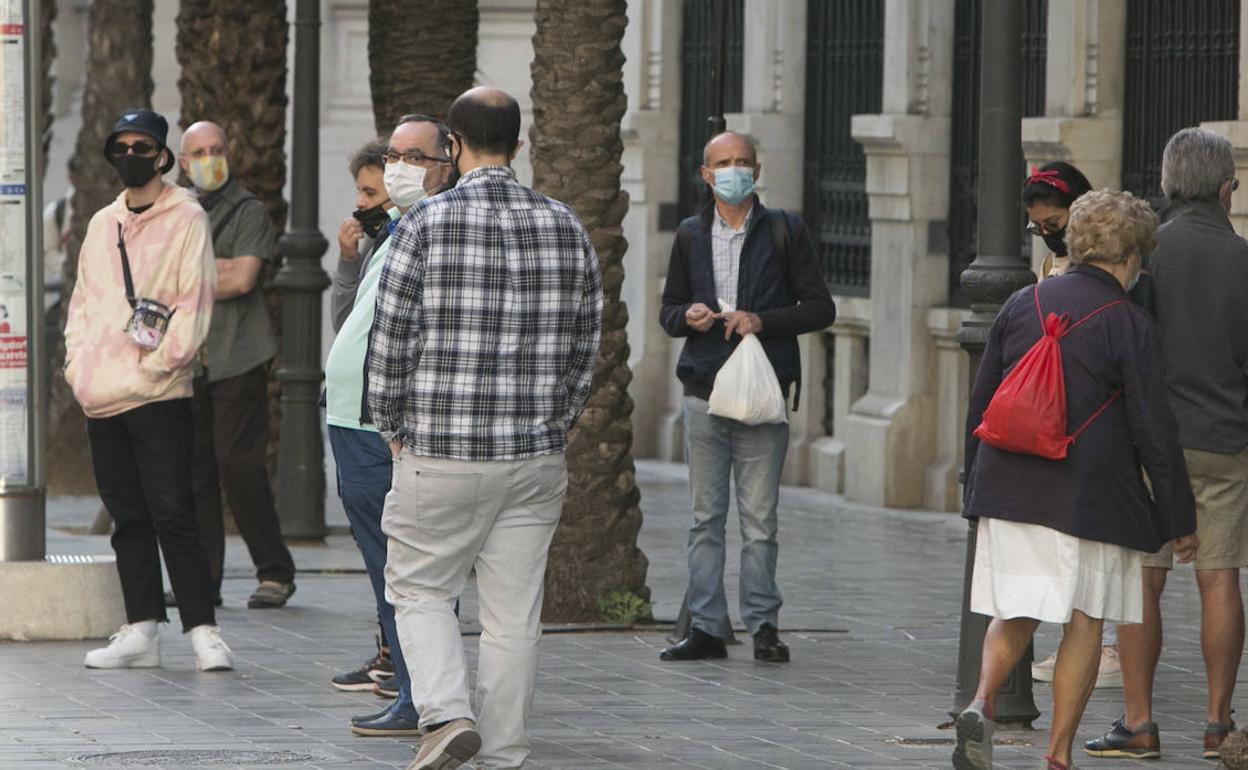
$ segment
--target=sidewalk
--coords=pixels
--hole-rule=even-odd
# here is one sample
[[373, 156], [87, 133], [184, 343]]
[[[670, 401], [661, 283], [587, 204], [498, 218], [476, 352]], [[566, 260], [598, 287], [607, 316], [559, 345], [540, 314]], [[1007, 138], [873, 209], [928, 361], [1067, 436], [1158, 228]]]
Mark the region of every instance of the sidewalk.
[[[731, 648], [727, 661], [672, 664], [657, 659], [670, 628], [582, 634], [553, 628], [544, 641], [529, 767], [543, 769], [642, 768], [861, 768], [949, 768], [952, 732], [936, 728], [947, 719], [954, 678], [966, 524], [954, 515], [871, 509], [805, 488], [782, 491], [780, 583], [787, 602], [780, 619], [794, 658], [790, 665], [755, 664], [748, 644]], [[254, 583], [242, 542], [229, 539], [221, 626], [240, 663], [233, 674], [196, 673], [190, 647], [174, 623], [163, 629], [163, 669], [89, 672], [80, 663], [92, 643], [0, 643], [0, 769], [107, 768], [404, 768], [412, 757], [411, 742], [351, 736], [347, 717], [379, 709], [377, 698], [331, 690], [327, 679], [369, 657], [374, 625], [370, 591], [350, 535], [333, 534], [324, 546], [294, 546], [299, 589], [287, 609], [255, 612], [243, 608]], [[1166, 593], [1167, 646], [1158, 675], [1156, 713], [1167, 754], [1160, 763], [1075, 758], [1080, 768], [1208, 769], [1216, 765], [1199, 759], [1203, 714], [1203, 673], [1198, 644], [1199, 609], [1191, 570], [1178, 570]], [[683, 466], [644, 462], [637, 467], [646, 518], [640, 542], [649, 559], [656, 618], [674, 620], [685, 588], [684, 546], [688, 504]], [[110, 553], [107, 539], [64, 532], [90, 524], [97, 502], [58, 499], [49, 507], [49, 553]], [[998, 733], [997, 767], [1024, 770], [1041, 767], [1045, 733]], [[1120, 691], [1097, 691], [1085, 717], [1079, 739], [1097, 736], [1120, 712]], [[1047, 726], [1049, 689], [1037, 685], [1038, 729]], [[467, 631], [475, 631], [476, 605], [471, 587], [462, 607]], [[1042, 656], [1054, 648], [1058, 629], [1044, 626], [1037, 644]], [[729, 558], [726, 578], [735, 620], [736, 555]], [[345, 526], [340, 509], [330, 505], [329, 524]], [[729, 525], [730, 554], [740, 545], [735, 526]], [[476, 654], [476, 637], [465, 640], [470, 657]]]

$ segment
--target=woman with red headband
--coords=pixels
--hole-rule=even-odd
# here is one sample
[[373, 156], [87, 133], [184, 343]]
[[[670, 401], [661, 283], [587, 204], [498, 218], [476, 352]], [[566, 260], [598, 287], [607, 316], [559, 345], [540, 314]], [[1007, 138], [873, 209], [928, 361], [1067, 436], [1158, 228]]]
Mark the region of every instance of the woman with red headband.
[[1070, 264], [1065, 239], [1065, 232], [1070, 207], [1076, 199], [1091, 190], [1091, 185], [1085, 175], [1069, 163], [1057, 161], [1032, 169], [1024, 184], [1022, 195], [1022, 200], [1028, 219], [1027, 231], [1042, 238], [1051, 253], [1046, 257], [1041, 273], [1043, 278], [1063, 274]]

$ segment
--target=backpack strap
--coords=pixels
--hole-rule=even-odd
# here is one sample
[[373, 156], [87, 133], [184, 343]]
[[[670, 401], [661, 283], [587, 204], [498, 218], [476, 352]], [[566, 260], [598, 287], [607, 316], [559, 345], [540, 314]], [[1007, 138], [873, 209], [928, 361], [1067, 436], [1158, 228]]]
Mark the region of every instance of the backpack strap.
[[1122, 389], [1120, 388], [1073, 432], [1070, 437], [1071, 443], [1074, 443], [1089, 426], [1110, 406], [1122, 395]]
[[[1097, 315], [1116, 306], [1130, 304], [1130, 300], [1126, 299], [1120, 299], [1105, 304], [1095, 309], [1074, 323], [1069, 325], [1057, 335], [1059, 338], [1065, 336], [1078, 327]], [[1033, 286], [1033, 299], [1042, 330], [1045, 326], [1045, 319], [1038, 295], [1039, 284], [1038, 283]], [[1068, 318], [1064, 314], [1062, 318]]]
[[1124, 299], [1111, 302], [1101, 306], [1091, 312], [1078, 321], [1068, 327], [1063, 335], [1068, 334], [1076, 328], [1100, 313], [1116, 306], [1129, 304], [1129, 300]]
[[[791, 235], [787, 213], [783, 208], [769, 211], [768, 221], [773, 247], [773, 252], [779, 259], [787, 290], [792, 297], [795, 293], [790, 268], [790, 247]], [[797, 376], [794, 382], [793, 411], [799, 410], [802, 387], [801, 368], [799, 359]]]

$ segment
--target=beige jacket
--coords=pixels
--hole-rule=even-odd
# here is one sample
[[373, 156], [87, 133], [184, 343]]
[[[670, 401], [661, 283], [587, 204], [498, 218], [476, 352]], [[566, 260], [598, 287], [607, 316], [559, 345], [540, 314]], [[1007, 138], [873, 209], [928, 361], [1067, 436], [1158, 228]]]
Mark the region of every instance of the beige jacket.
[[[192, 364], [208, 331], [216, 286], [216, 273], [207, 215], [198, 201], [182, 188], [167, 184], [151, 209], [137, 215], [127, 209], [124, 193], [92, 217], [80, 253], [77, 282], [69, 306], [66, 328], [66, 379], [88, 418], [110, 417], [148, 403], [191, 396]], [[126, 294], [118, 242], [118, 223], [121, 224], [137, 297], [154, 299], [176, 310], [158, 349], [148, 352], [136, 345], [126, 330], [132, 312]]]

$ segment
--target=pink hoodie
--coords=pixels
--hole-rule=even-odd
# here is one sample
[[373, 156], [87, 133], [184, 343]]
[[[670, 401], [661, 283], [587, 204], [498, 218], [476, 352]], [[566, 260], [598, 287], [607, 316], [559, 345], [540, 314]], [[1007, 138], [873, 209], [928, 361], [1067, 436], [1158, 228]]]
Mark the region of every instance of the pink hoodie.
[[[207, 215], [198, 201], [182, 188], [167, 184], [152, 207], [139, 215], [127, 210], [124, 193], [92, 217], [80, 253], [77, 282], [69, 306], [66, 328], [66, 379], [88, 418], [110, 417], [152, 402], [191, 396], [192, 363], [208, 331], [216, 283], [216, 273]], [[125, 330], [133, 313], [126, 297], [118, 240], [117, 223], [121, 223], [137, 298], [156, 299], [175, 311], [158, 349], [149, 352], [139, 347]]]

